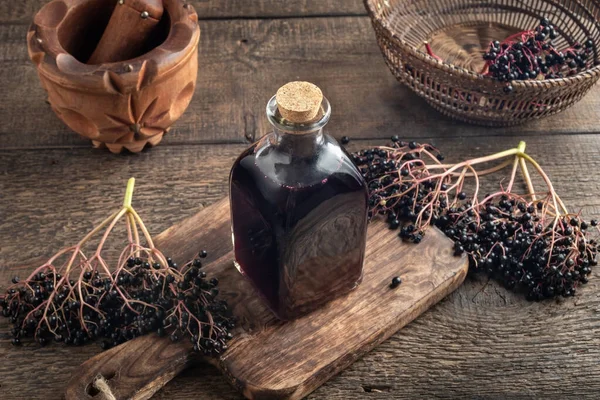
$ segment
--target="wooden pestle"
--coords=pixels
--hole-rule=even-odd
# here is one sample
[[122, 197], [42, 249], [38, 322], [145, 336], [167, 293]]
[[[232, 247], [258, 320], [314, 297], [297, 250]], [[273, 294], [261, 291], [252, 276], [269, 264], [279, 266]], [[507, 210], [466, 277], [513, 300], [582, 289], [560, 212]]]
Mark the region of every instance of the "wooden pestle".
[[163, 5], [162, 0], [116, 0], [117, 4], [106, 28], [96, 48], [87, 63], [90, 64], [96, 64], [123, 61], [137, 56], [143, 47], [146, 40], [160, 20], [163, 14]]

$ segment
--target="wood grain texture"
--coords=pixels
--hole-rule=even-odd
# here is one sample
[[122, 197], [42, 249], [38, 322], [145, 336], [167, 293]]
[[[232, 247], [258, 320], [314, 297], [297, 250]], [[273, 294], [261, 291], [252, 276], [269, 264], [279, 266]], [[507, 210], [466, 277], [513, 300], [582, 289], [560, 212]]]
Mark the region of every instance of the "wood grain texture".
[[[367, 17], [268, 20], [200, 21], [202, 33], [199, 48], [199, 72], [193, 99], [186, 111], [163, 140], [162, 145], [213, 143], [240, 143], [259, 137], [269, 129], [264, 110], [268, 100], [282, 84], [297, 79], [310, 81], [318, 85], [332, 105], [331, 131], [339, 138], [344, 135], [354, 138], [388, 138], [393, 134], [422, 138], [479, 136], [482, 128], [453, 121], [434, 110], [424, 101], [397, 82], [385, 65]], [[44, 102], [45, 97], [23, 44], [27, 27], [16, 26], [0, 26], [0, 84], [4, 89], [4, 107], [0, 107], [0, 148], [21, 149], [56, 147], [88, 147], [90, 142], [79, 137], [58, 120]], [[558, 115], [517, 127], [488, 130], [491, 135], [516, 135], [523, 136], [598, 132], [597, 112], [600, 108], [600, 87], [596, 86], [578, 104]]]
[[[157, 247], [177, 261], [192, 259], [197, 251], [193, 244], [200, 243], [211, 252], [203, 269], [209, 276], [219, 278], [221, 293], [239, 320], [236, 335], [222, 357], [213, 361], [232, 384], [250, 399], [301, 399], [457, 288], [464, 280], [469, 265], [466, 257], [453, 257], [451, 240], [435, 229], [430, 232], [419, 247], [400, 241], [396, 235], [391, 234], [384, 221], [376, 221], [369, 225], [363, 280], [360, 286], [347, 295], [338, 298], [304, 317], [283, 323], [278, 321], [233, 264], [229, 199], [225, 198], [155, 237]], [[110, 385], [117, 399], [147, 399], [193, 360], [190, 343], [170, 343], [169, 339], [152, 335], [132, 341], [95, 357], [83, 364], [71, 378], [66, 391], [66, 400], [75, 400], [85, 397], [88, 387], [98, 374], [113, 376]], [[400, 288], [393, 290], [388, 287], [392, 277], [402, 275], [403, 282]]]
[[[457, 291], [309, 396], [312, 400], [441, 398], [524, 399], [556, 399], [595, 398], [600, 389], [600, 295], [600, 272], [594, 271], [589, 283], [583, 287], [575, 298], [553, 302], [531, 303], [484, 279], [470, 279]], [[11, 276], [22, 271], [15, 266], [26, 259], [50, 254], [63, 245], [74, 241], [106, 215], [106, 210], [119, 205], [126, 179], [134, 174], [138, 180], [134, 204], [152, 232], [159, 232], [221, 198], [226, 193], [228, 172], [233, 161], [245, 145], [221, 146], [166, 146], [136, 155], [118, 156], [91, 149], [31, 151], [0, 151], [0, 290], [5, 288]], [[31, 344], [18, 349], [9, 346], [9, 327], [3, 318], [0, 322], [0, 396], [3, 400], [59, 398], [64, 390], [64, 384], [81, 363], [100, 351], [95, 345], [74, 348], [53, 345], [43, 349]], [[594, 172], [600, 169], [600, 142], [595, 135], [557, 135], [550, 138], [541, 136], [528, 138], [528, 152], [542, 164], [568, 206], [590, 218], [600, 216], [600, 176]], [[158, 399], [242, 399], [214, 367], [202, 365], [182, 373], [154, 396]], [[481, 135], [477, 139], [447, 138], [435, 140], [450, 161], [483, 155], [516, 145], [519, 138]], [[380, 142], [360, 141], [351, 143], [355, 149]]]
[[[201, 19], [255, 18], [294, 17], [349, 15], [366, 15], [366, 12], [360, 0], [302, 0], [292, 1], [270, 0], [254, 0], [250, 1], [236, 0], [192, 0], [188, 1], [198, 12]], [[15, 3], [5, 2], [0, 3], [0, 24], [28, 24], [33, 16], [48, 0], [23, 0]]]

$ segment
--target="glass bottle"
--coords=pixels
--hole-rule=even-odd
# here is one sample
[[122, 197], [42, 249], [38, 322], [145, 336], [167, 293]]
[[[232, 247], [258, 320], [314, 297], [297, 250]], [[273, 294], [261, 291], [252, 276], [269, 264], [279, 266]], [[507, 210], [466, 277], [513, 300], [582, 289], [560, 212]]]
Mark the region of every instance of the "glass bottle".
[[296, 318], [313, 310], [334, 298], [355, 288], [361, 281], [366, 242], [368, 193], [366, 183], [346, 152], [331, 136], [322, 131], [331, 115], [330, 105], [318, 87], [307, 82], [292, 82], [282, 87], [267, 105], [267, 116], [274, 129], [241, 154], [232, 167], [230, 181], [231, 223], [236, 266], [251, 282], [278, 318], [285, 320]]

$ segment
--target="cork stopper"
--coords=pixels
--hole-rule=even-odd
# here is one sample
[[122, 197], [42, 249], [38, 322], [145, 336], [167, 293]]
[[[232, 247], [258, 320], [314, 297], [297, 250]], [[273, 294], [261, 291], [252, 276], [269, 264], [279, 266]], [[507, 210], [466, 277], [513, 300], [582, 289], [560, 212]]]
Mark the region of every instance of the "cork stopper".
[[314, 120], [319, 112], [323, 97], [322, 91], [315, 85], [308, 82], [297, 81], [290, 82], [283, 86], [277, 91], [276, 96], [277, 105], [279, 112], [283, 118], [293, 123], [306, 123]]

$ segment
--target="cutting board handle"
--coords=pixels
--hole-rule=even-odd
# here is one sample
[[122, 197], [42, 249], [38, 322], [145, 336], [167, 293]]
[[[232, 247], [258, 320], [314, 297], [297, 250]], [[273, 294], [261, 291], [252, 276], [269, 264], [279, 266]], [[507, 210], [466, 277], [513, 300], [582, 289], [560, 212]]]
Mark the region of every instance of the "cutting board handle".
[[[152, 334], [129, 341], [95, 356], [84, 363], [73, 375], [67, 385], [65, 396], [66, 400], [76, 400], [94, 398], [105, 400], [113, 398], [117, 400], [126, 399], [144, 400], [150, 397], [183, 370], [192, 364], [197, 362], [203, 358], [193, 353], [189, 341], [173, 342], [167, 338], [162, 338]], [[99, 375], [107, 381], [110, 395], [100, 396], [101, 389], [94, 382]]]

